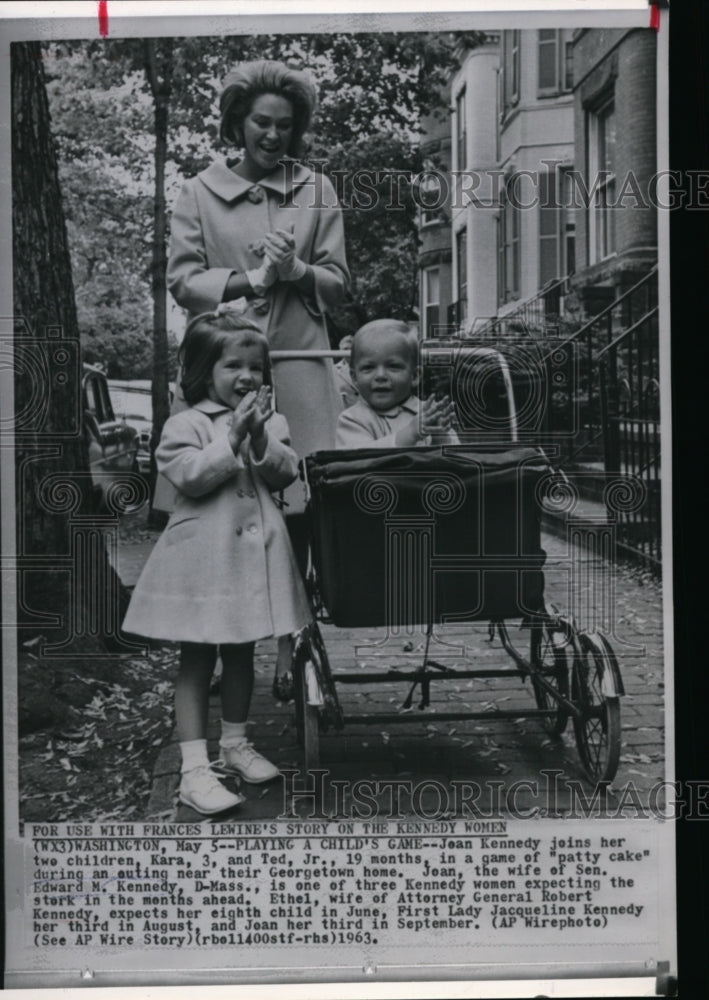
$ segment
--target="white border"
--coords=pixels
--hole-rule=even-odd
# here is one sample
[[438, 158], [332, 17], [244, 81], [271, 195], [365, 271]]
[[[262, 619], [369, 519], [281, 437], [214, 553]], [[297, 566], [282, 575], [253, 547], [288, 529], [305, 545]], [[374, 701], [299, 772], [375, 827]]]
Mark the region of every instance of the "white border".
[[[493, 8], [489, 0], [446, 0], [445, 9], [432, 13], [430, 0], [359, 0], [333, 12], [332, 2], [308, 0], [195, 2], [187, 0], [159, 3], [112, 0], [107, 4], [109, 38], [144, 35], [213, 34], [263, 30], [263, 17], [279, 15], [279, 31], [290, 31], [306, 15], [326, 15], [319, 31], [346, 30], [445, 30], [469, 22], [476, 27], [531, 27], [547, 24], [591, 27], [610, 13], [614, 27], [648, 27], [650, 14], [647, 0], [496, 0]], [[278, 984], [278, 996], [298, 998], [348, 998], [497, 997], [569, 996], [569, 980], [510, 980], [502, 981], [445, 982]], [[29, 38], [90, 37], [98, 36], [98, 3], [87, 2], [4, 2], [0, 7], [0, 96], [4, 109], [9, 107], [9, 43]], [[660, 335], [661, 444], [665, 474], [662, 497], [666, 755], [668, 776], [674, 774], [673, 650], [672, 610], [672, 542], [670, 337]], [[92, 988], [91, 996], [101, 1000], [112, 998], [231, 1000], [235, 997], [272, 998], [275, 986], [241, 986]], [[657, 169], [668, 169], [668, 22], [663, 10], [657, 48]], [[613, 980], [573, 979], [574, 996], [655, 996], [655, 978], [626, 978]], [[658, 212], [658, 239], [660, 330], [670, 330], [669, 213]], [[0, 205], [1, 242], [0, 293], [3, 302], [11, 302], [11, 207], [6, 196]], [[2, 493], [2, 551], [14, 548], [14, 491], [11, 477], [5, 477]], [[5, 997], [74, 998], [76, 988], [52, 990], [5, 990]], [[0, 416], [13, 413], [12, 379], [4, 378], [0, 395]], [[17, 790], [17, 761], [4, 763], [5, 793]], [[4, 714], [6, 720], [16, 703], [14, 677], [5, 683]], [[3, 655], [15, 663], [16, 645], [14, 633], [3, 632]], [[674, 869], [661, 876], [666, 901], [675, 901]], [[10, 178], [10, 145], [7, 141], [0, 152], [0, 176]], [[14, 606], [14, 582], [3, 581], [3, 606]], [[13, 815], [9, 817], [5, 795], [5, 823], [18, 827], [17, 796]], [[5, 724], [5, 738], [17, 736]], [[208, 18], [219, 18], [219, 25], [209, 23]], [[419, 15], [412, 26], [410, 14]]]

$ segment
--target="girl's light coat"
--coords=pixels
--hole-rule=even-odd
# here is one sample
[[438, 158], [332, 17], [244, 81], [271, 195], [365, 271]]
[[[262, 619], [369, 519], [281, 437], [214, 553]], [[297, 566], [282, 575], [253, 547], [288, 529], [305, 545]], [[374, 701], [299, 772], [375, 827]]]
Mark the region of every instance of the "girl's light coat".
[[177, 490], [176, 506], [137, 583], [123, 626], [124, 631], [150, 637], [205, 643], [244, 643], [271, 636], [291, 633], [305, 626], [312, 617], [281, 513], [271, 494], [289, 485], [297, 477], [297, 457], [289, 445], [288, 422], [278, 413], [267, 422], [268, 444], [262, 460], [257, 461], [246, 441], [236, 457], [227, 438], [230, 409], [207, 399], [167, 420], [156, 455], [159, 469]]
[[[325, 312], [343, 302], [349, 284], [342, 215], [330, 180], [289, 159], [258, 183], [243, 180], [221, 159], [184, 185], [172, 214], [168, 285], [177, 302], [192, 315], [215, 309], [221, 303], [229, 276], [259, 267], [264, 261], [262, 239], [267, 232], [293, 227], [297, 256], [313, 268], [314, 296], [303, 295], [291, 282], [277, 282], [261, 300], [251, 300], [249, 315], [262, 329], [272, 350], [329, 349]], [[295, 452], [300, 456], [335, 446], [335, 424], [342, 407], [331, 360], [287, 360], [274, 363], [273, 375], [277, 405], [290, 424]], [[302, 506], [302, 501], [289, 491], [289, 513]]]

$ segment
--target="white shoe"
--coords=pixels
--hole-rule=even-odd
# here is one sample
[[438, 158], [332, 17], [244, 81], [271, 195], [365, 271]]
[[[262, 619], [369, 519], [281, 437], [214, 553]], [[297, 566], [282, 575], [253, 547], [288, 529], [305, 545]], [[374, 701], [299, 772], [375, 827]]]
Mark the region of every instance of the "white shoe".
[[212, 765], [218, 772], [226, 774], [236, 774], [242, 777], [247, 783], [258, 784], [273, 780], [280, 775], [279, 769], [260, 754], [248, 740], [244, 739], [238, 743], [225, 746], [220, 745], [222, 757]]
[[246, 799], [243, 795], [230, 792], [218, 779], [209, 765], [201, 765], [182, 774], [179, 790], [179, 798], [181, 802], [206, 815], [216, 814], [238, 806]]

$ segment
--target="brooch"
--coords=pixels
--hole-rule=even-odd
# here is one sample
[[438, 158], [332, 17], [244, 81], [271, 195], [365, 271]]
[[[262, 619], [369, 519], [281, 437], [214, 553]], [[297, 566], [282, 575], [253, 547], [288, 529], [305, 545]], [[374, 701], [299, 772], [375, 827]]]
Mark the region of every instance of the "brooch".
[[259, 186], [255, 186], [250, 188], [247, 194], [248, 200], [253, 204], [257, 204], [263, 201], [264, 197], [264, 193], [263, 189]]
[[268, 299], [261, 297], [254, 297], [250, 302], [253, 312], [259, 315], [264, 315], [269, 312], [270, 306]]

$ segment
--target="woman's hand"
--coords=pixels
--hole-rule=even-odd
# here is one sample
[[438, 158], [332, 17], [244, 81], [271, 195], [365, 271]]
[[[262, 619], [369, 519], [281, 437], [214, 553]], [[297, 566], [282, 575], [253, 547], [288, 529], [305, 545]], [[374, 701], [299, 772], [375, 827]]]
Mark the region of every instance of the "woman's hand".
[[248, 428], [253, 451], [258, 461], [262, 458], [267, 446], [268, 435], [264, 425], [273, 413], [272, 396], [271, 389], [266, 386], [261, 386], [257, 393], [252, 407], [249, 413], [249, 423]]
[[242, 398], [233, 412], [230, 421], [228, 435], [230, 445], [235, 455], [238, 455], [241, 446], [249, 430], [252, 413], [256, 404], [257, 394], [255, 390], [247, 394]]
[[295, 239], [293, 231], [287, 231], [283, 229], [278, 229], [273, 233], [267, 233], [262, 241], [267, 259], [275, 266], [279, 280], [284, 281], [299, 281], [306, 273], [306, 264], [295, 254]]
[[256, 297], [262, 297], [268, 289], [277, 281], [279, 276], [276, 265], [270, 259], [266, 259], [259, 268], [253, 269], [246, 271], [246, 276], [252, 291]]

